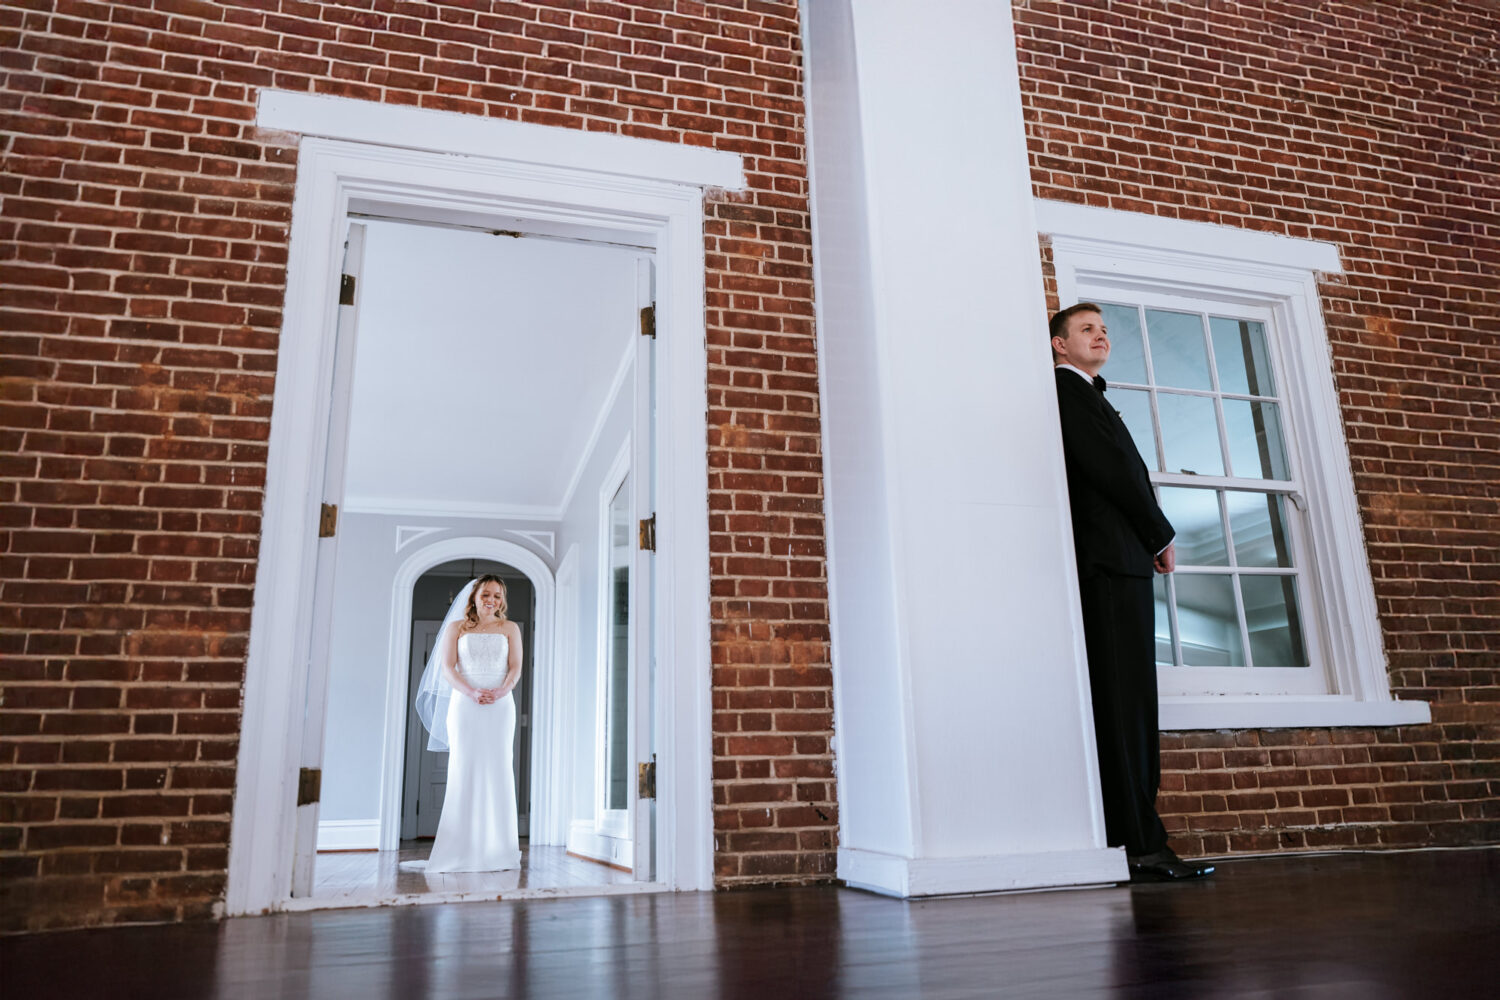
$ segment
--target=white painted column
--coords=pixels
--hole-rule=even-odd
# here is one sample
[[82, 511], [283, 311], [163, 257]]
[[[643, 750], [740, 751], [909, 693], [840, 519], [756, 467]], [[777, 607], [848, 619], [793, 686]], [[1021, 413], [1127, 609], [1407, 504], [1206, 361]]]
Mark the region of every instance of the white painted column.
[[803, 0], [807, 49], [833, 624], [837, 745], [841, 823], [838, 875], [852, 884], [905, 896], [1106, 882], [1127, 877], [1123, 853], [1105, 848], [1065, 483], [1009, 5], [991, 0], [954, 0], [919, 6], [899, 0]]

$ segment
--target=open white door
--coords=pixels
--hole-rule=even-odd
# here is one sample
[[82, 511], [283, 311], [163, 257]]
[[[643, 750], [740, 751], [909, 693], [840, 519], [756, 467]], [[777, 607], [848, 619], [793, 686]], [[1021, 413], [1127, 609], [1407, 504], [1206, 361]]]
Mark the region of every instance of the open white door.
[[306, 610], [312, 627], [300, 757], [299, 788], [291, 890], [292, 897], [310, 896], [314, 877], [322, 762], [335, 563], [338, 505], [342, 501], [354, 356], [359, 278], [363, 257], [365, 226], [351, 223], [345, 243], [333, 365], [332, 397], [325, 449], [325, 470], [320, 495], [308, 499], [319, 508], [318, 552], [312, 601]]
[[631, 467], [632, 506], [641, 522], [631, 576], [632, 663], [631, 724], [630, 744], [637, 763], [635, 797], [632, 819], [632, 872], [637, 881], [656, 880], [656, 780], [657, 758], [655, 706], [655, 551], [658, 526], [655, 515], [656, 449], [655, 421], [656, 401], [655, 358], [656, 337], [654, 263], [649, 257], [638, 261], [638, 299], [641, 309], [641, 334], [637, 339]]

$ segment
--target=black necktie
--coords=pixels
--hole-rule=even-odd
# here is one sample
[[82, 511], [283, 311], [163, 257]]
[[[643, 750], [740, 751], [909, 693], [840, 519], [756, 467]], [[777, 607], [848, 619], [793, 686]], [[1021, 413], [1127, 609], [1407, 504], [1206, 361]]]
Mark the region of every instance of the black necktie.
[[1091, 381], [1098, 392], [1105, 393], [1107, 386], [1106, 380], [1102, 378], [1102, 376], [1095, 375]]

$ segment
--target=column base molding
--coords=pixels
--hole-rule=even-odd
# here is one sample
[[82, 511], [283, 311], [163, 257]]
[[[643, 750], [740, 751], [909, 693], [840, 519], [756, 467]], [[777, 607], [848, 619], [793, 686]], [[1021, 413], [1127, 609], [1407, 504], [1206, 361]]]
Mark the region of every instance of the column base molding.
[[1118, 848], [1110, 848], [1017, 854], [944, 858], [908, 858], [879, 852], [841, 847], [838, 852], [837, 876], [849, 886], [896, 897], [907, 898], [1111, 884], [1128, 880], [1129, 876], [1125, 852]]

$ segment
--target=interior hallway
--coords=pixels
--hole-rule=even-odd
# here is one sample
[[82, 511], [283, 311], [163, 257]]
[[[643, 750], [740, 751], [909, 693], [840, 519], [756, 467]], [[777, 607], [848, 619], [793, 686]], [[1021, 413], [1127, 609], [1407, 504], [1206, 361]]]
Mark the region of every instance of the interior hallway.
[[1492, 996], [1500, 976], [1500, 848], [1229, 860], [1206, 882], [905, 902], [832, 886], [328, 911], [236, 919], [219, 923], [66, 932], [0, 940], [0, 993], [12, 997], [286, 998], [529, 997], [625, 998], [994, 997], [1177, 997], [1458, 998]]

